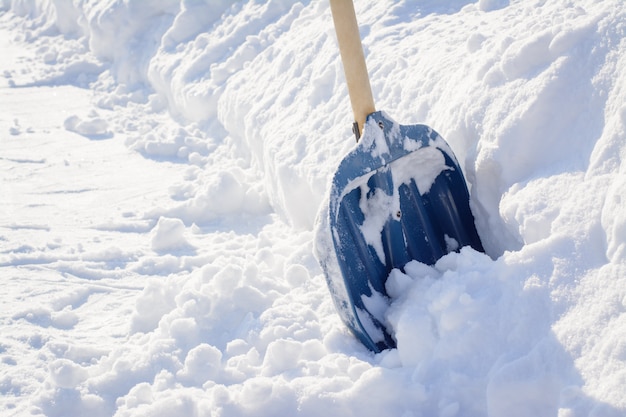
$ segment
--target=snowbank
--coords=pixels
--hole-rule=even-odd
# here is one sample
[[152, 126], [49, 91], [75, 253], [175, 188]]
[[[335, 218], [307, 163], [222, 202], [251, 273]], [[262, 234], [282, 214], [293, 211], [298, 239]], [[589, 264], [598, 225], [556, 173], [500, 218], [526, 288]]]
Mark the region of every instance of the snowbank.
[[[434, 266], [412, 264], [388, 281], [392, 301], [386, 317], [396, 333], [399, 348], [373, 357], [346, 332], [334, 311], [321, 272], [312, 253], [313, 227], [335, 166], [353, 143], [349, 104], [328, 6], [325, 1], [103, 1], [5, 0], [0, 3], [2, 25], [15, 43], [35, 52], [26, 71], [20, 62], [4, 65], [8, 85], [37, 86], [72, 85], [92, 91], [94, 112], [66, 118], [67, 132], [124, 142], [128, 149], [150, 160], [182, 166], [183, 177], [168, 188], [170, 200], [165, 206], [143, 208], [144, 217], [131, 229], [147, 242], [131, 252], [101, 251], [77, 258], [68, 250], [65, 264], [49, 260], [51, 271], [139, 281], [143, 292], [133, 300], [121, 341], [102, 349], [46, 331], [46, 325], [71, 331], [83, 318], [71, 309], [57, 311], [47, 305], [19, 309], [5, 323], [39, 326], [25, 350], [42, 349], [47, 353], [21, 367], [46, 369], [21, 382], [17, 378], [0, 381], [0, 391], [44, 415], [150, 416], [199, 415], [250, 416], [300, 415], [419, 416], [617, 416], [626, 413], [626, 321], [626, 139], [626, 12], [621, 1], [468, 1], [422, 2], [360, 1], [356, 4], [376, 105], [403, 124], [424, 123], [436, 129], [454, 149], [468, 179], [477, 226], [488, 254], [466, 250], [444, 257]], [[42, 262], [45, 250], [32, 243], [29, 250], [6, 249], [3, 268]], [[99, 229], [128, 233], [128, 214], [123, 223], [110, 221]], [[4, 412], [26, 410], [15, 404]], [[25, 131], [13, 124], [14, 137]], [[11, 337], [29, 339], [15, 330]], [[86, 294], [102, 291], [91, 285]]]

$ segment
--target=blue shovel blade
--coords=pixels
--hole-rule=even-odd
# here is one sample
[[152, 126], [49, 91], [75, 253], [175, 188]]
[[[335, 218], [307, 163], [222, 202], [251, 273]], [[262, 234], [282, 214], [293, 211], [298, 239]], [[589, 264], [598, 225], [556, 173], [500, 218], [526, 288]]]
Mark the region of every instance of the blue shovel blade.
[[335, 305], [342, 319], [360, 341], [373, 352], [395, 347], [395, 342], [385, 325], [384, 313], [388, 303], [385, 281], [393, 268], [403, 269], [407, 262], [414, 260], [431, 265], [444, 255], [468, 245], [479, 251], [484, 251], [475, 227], [474, 219], [469, 206], [469, 195], [463, 174], [449, 146], [435, 131], [424, 125], [400, 126], [382, 112], [375, 112], [368, 116], [363, 135], [357, 147], [342, 160], [332, 182], [327, 217], [321, 221], [330, 231], [329, 241], [316, 249]]

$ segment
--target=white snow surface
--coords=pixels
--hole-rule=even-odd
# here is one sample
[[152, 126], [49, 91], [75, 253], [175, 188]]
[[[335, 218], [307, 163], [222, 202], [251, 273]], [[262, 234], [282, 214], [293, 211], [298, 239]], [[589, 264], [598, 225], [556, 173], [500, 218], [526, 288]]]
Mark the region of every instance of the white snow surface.
[[316, 218], [336, 166], [353, 144], [349, 103], [327, 0], [181, 0], [0, 0], [0, 277], [3, 286], [0, 319], [0, 413], [4, 416], [208, 416], [599, 417], [626, 416], [626, 23], [624, 0], [423, 0], [355, 0], [376, 105], [402, 124], [425, 123], [443, 135], [461, 163], [471, 192], [471, 203], [487, 255], [464, 249], [428, 266], [413, 262], [390, 276], [387, 287], [392, 299], [385, 316], [398, 341], [398, 348], [374, 356], [355, 340], [340, 321], [313, 251]]

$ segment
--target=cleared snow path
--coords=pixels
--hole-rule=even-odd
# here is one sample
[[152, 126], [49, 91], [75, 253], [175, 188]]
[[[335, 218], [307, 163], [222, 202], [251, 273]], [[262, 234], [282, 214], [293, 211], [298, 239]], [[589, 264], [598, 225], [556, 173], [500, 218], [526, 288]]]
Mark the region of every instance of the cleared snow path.
[[[0, 352], [2, 356], [2, 375], [0, 379], [0, 407], [18, 412], [16, 398], [33, 396], [41, 391], [52, 378], [60, 387], [76, 384], [88, 375], [74, 363], [91, 364], [127, 339], [129, 319], [147, 277], [131, 270], [151, 253], [151, 244], [148, 234], [156, 220], [144, 217], [144, 211], [171, 201], [167, 193], [168, 185], [179, 179], [184, 167], [149, 160], [128, 151], [123, 139], [104, 130], [87, 130], [80, 134], [69, 130], [66, 121], [74, 117], [88, 122], [83, 127], [99, 128], [90, 110], [92, 91], [72, 86], [9, 86], [5, 76], [0, 87], [0, 162], [2, 201], [0, 208], [0, 271], [3, 301], [0, 316]], [[28, 50], [18, 49], [9, 42], [10, 36], [4, 29], [0, 34], [0, 49], [14, 62], [27, 61]]]

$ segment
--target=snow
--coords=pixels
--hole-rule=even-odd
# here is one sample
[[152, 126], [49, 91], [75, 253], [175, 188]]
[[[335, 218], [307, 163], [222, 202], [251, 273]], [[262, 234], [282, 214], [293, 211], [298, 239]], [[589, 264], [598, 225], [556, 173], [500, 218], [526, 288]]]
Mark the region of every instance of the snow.
[[395, 332], [399, 348], [374, 355], [361, 346], [342, 325], [313, 252], [315, 220], [336, 165], [353, 145], [350, 108], [327, 1], [176, 1], [38, 1], [4, 0], [0, 2], [0, 274], [4, 288], [0, 318], [0, 407], [3, 416], [220, 416], [333, 415], [352, 416], [624, 416], [626, 410], [626, 164], [626, 14], [621, 0], [545, 0], [356, 1], [356, 7], [376, 105], [402, 124], [425, 123], [440, 133], [456, 154], [468, 182], [477, 224], [487, 255], [466, 248], [442, 258], [433, 266], [412, 263], [387, 281], [391, 304], [382, 314]]

